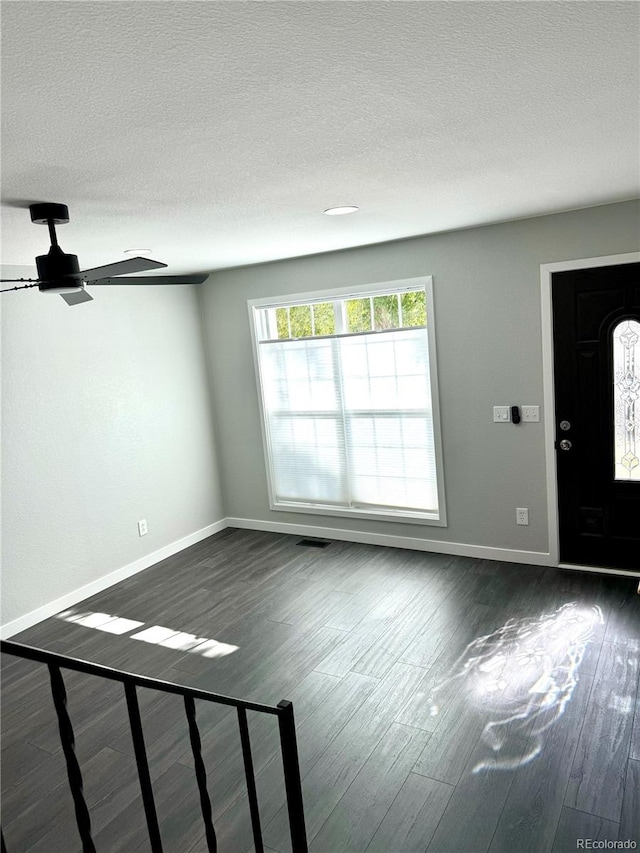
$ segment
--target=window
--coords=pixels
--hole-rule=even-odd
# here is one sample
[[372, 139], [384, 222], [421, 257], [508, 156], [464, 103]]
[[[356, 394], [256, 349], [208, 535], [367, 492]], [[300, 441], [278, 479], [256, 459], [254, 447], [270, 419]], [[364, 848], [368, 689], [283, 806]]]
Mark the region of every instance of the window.
[[444, 502], [437, 395], [431, 278], [373, 285], [360, 292], [342, 290], [249, 302], [253, 333], [271, 506], [275, 509], [445, 524]]
[[614, 453], [615, 479], [640, 481], [640, 383], [640, 323], [634, 320], [623, 320], [613, 329], [613, 367], [614, 421]]

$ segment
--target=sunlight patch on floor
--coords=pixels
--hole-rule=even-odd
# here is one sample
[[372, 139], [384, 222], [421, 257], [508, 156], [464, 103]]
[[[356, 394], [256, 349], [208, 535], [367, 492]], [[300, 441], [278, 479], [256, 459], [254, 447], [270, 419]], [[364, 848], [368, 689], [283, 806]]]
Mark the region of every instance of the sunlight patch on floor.
[[[571, 602], [537, 618], [510, 619], [501, 627], [490, 634], [475, 639], [469, 644], [452, 668], [452, 675], [435, 685], [429, 697], [432, 717], [439, 713], [438, 700], [440, 691], [459, 680], [471, 705], [490, 716], [480, 735], [480, 743], [484, 743], [490, 751], [487, 758], [478, 762], [473, 771], [517, 768], [533, 760], [543, 749], [543, 733], [561, 717], [578, 681], [578, 669], [596, 627], [603, 623], [602, 611], [596, 606], [590, 607]], [[617, 696], [617, 708], [624, 709], [627, 703]]]
[[72, 610], [68, 610], [57, 614], [56, 618], [86, 627], [93, 628], [110, 633], [121, 635], [144, 625], [144, 622], [141, 622], [98, 612], [79, 612]]
[[[221, 642], [207, 637], [199, 637], [195, 635], [161, 626], [155, 625], [131, 635], [129, 638], [158, 645], [173, 650], [198, 654], [206, 658], [215, 658], [227, 656], [238, 650], [238, 646]], [[95, 629], [109, 633], [121, 635], [142, 627], [146, 623], [139, 621], [133, 620], [98, 612], [79, 612], [72, 609], [57, 614], [56, 618], [81, 626]]]

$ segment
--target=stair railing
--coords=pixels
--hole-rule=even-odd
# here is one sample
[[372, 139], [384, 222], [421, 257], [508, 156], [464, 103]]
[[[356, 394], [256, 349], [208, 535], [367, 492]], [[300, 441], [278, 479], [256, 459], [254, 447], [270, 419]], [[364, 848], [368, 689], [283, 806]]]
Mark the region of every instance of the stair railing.
[[[206, 837], [209, 853], [217, 853], [217, 843], [196, 715], [196, 699], [236, 707], [246, 781], [251, 823], [256, 853], [263, 853], [264, 847], [247, 715], [248, 710], [277, 716], [292, 849], [293, 853], [308, 853], [293, 706], [291, 702], [284, 700], [273, 706], [238, 699], [135, 674], [10, 641], [0, 641], [0, 652], [45, 664], [49, 671], [53, 701], [58, 720], [59, 730], [83, 853], [96, 853], [91, 831], [90, 813], [84, 798], [82, 772], [76, 756], [74, 731], [67, 709], [67, 693], [61, 670], [66, 669], [121, 682], [124, 689], [144, 810], [152, 853], [162, 853], [162, 842], [150, 775], [137, 691], [141, 687], [179, 695], [183, 697]], [[7, 853], [4, 837], [0, 831], [0, 852]]]

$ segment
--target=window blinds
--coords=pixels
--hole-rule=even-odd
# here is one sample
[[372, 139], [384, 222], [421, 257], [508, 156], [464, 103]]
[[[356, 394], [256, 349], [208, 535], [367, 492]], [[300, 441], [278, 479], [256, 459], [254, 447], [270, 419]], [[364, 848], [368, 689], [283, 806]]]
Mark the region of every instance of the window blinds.
[[423, 327], [380, 332], [294, 340], [259, 342], [258, 352], [274, 503], [405, 513], [438, 513], [438, 505], [427, 330]]

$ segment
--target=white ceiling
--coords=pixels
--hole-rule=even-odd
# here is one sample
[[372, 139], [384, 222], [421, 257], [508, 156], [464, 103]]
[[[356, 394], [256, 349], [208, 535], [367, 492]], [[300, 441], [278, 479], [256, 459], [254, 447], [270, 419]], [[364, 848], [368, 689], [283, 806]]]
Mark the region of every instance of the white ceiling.
[[[62, 248], [78, 254], [83, 268], [122, 259], [125, 248], [147, 247], [175, 273], [202, 271], [342, 248], [627, 199], [640, 194], [639, 139], [640, 4], [632, 2], [178, 2], [7, 2], [2, 4], [3, 130], [2, 142], [3, 264], [28, 264], [48, 247], [47, 230], [31, 224], [25, 205], [36, 200], [67, 203], [72, 221], [59, 232]], [[323, 217], [325, 207], [358, 204], [362, 210], [351, 216]]]

